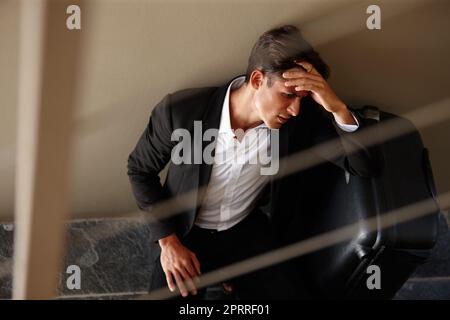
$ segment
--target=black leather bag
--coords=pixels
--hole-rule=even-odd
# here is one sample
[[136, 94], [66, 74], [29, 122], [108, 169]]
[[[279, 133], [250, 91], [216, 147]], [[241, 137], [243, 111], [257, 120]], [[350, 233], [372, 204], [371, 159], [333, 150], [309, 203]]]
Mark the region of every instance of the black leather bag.
[[[304, 191], [300, 219], [297, 224], [301, 233], [299, 240], [354, 223], [358, 223], [358, 230], [352, 239], [307, 255], [296, 261], [303, 282], [306, 282], [316, 298], [391, 299], [417, 267], [426, 261], [437, 239], [439, 206], [435, 198], [436, 194], [428, 153], [417, 130], [410, 121], [386, 112], [379, 111], [376, 107], [367, 106], [356, 111], [363, 117], [370, 127], [377, 126], [387, 120], [395, 118], [410, 129], [409, 133], [387, 141], [375, 146], [384, 159], [384, 168], [381, 177], [369, 179], [354, 176], [329, 163], [322, 164], [309, 171], [308, 178], [315, 182], [310, 184], [310, 188]], [[434, 199], [435, 209], [428, 215], [403, 223], [396, 223], [391, 227], [370, 232], [363, 220], [427, 199]], [[379, 267], [380, 289], [374, 288], [370, 289], [367, 284], [374, 272], [369, 266]]]

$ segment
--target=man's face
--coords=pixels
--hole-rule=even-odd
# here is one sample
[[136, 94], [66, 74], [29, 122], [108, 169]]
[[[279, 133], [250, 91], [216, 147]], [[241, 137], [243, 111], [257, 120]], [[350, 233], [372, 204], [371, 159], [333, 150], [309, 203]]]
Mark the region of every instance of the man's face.
[[264, 76], [263, 83], [256, 91], [254, 99], [256, 109], [260, 117], [269, 128], [273, 129], [277, 129], [287, 122], [290, 117], [299, 115], [301, 98], [307, 95], [309, 91], [295, 91], [295, 87], [286, 87], [283, 79], [272, 75], [271, 81], [272, 87], [267, 86], [268, 77]]

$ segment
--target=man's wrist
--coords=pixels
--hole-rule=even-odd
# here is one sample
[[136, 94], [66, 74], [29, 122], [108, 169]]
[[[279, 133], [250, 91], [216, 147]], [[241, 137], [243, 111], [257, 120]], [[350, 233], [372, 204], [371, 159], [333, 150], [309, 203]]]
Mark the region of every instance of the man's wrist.
[[176, 234], [174, 233], [171, 234], [158, 240], [158, 242], [161, 248], [166, 247], [173, 244], [178, 242], [179, 240]]
[[332, 113], [336, 122], [340, 124], [351, 125], [357, 125], [357, 124], [352, 114], [349, 110], [345, 104], [343, 104], [339, 109], [338, 111]]

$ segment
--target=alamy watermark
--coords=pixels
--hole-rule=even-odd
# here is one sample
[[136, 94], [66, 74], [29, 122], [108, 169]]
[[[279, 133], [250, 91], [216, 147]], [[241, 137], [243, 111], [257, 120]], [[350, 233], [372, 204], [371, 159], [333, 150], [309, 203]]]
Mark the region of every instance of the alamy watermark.
[[70, 290], [80, 290], [81, 288], [81, 270], [79, 266], [77, 265], [69, 265], [66, 270], [66, 273], [71, 275], [67, 277], [66, 283], [66, 287]]
[[366, 285], [369, 290], [375, 290], [373, 289], [380, 290], [381, 288], [381, 270], [379, 266], [375, 265], [371, 265], [367, 267], [366, 273], [371, 275], [367, 278]]
[[72, 30], [80, 30], [81, 28], [81, 10], [79, 6], [77, 5], [69, 5], [66, 9], [66, 13], [71, 15], [66, 19], [66, 25], [67, 29]]
[[[66, 25], [67, 29], [72, 30], [81, 30], [81, 10], [80, 6], [76, 5], [69, 5], [66, 9], [66, 13], [71, 15], [66, 19]], [[369, 30], [381, 30], [381, 8], [377, 5], [369, 5], [366, 10], [366, 13], [371, 15], [366, 19], [366, 25]]]
[[367, 7], [366, 12], [366, 13], [371, 15], [366, 19], [366, 25], [369, 30], [380, 30], [381, 28], [381, 10], [379, 6], [377, 5], [371, 5]]
[[203, 132], [202, 121], [194, 121], [194, 136], [191, 135], [191, 131], [182, 128], [176, 129], [172, 132], [171, 141], [179, 141], [172, 150], [171, 155], [172, 162], [177, 165], [184, 164], [221, 164], [227, 162], [232, 162], [240, 164], [245, 164], [260, 165], [260, 175], [275, 175], [279, 169], [279, 129], [255, 130], [251, 130], [246, 133], [241, 129], [234, 130], [235, 137], [243, 137], [241, 142], [225, 148], [225, 152], [218, 154], [214, 154], [215, 148], [219, 135], [219, 130], [215, 128], [208, 129]]

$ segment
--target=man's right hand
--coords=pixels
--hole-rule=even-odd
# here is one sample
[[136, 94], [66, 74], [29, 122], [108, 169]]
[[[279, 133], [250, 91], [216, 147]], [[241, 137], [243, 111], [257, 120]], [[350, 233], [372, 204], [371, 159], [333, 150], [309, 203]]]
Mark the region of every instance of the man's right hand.
[[[200, 264], [195, 254], [183, 245], [175, 234], [172, 234], [159, 240], [159, 243], [161, 247], [161, 263], [170, 291], [174, 292], [177, 286], [182, 296], [185, 297], [188, 295], [188, 290], [194, 295], [197, 295], [197, 290], [194, 284], [194, 279], [200, 275]], [[188, 289], [187, 289], [184, 283], [187, 283]]]

